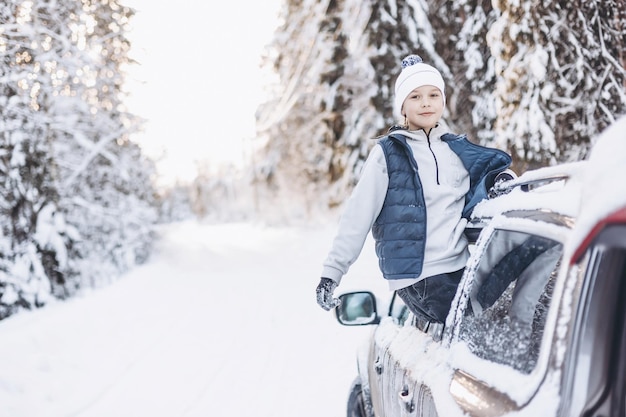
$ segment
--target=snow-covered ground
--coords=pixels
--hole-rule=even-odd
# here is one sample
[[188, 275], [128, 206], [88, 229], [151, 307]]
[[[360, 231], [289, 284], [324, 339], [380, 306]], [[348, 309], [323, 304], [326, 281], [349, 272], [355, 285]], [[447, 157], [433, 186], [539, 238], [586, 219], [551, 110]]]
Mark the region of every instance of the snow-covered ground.
[[[335, 226], [302, 228], [272, 228], [243, 224], [204, 225], [188, 222], [165, 226], [157, 252], [149, 263], [136, 269], [111, 285], [65, 302], [58, 302], [36, 311], [21, 313], [0, 323], [0, 417], [131, 417], [253, 416], [260, 417], [344, 416], [349, 387], [356, 373], [356, 351], [368, 337], [371, 327], [348, 328], [339, 326], [332, 313], [323, 311], [315, 302], [315, 293], [322, 262], [331, 243]], [[342, 284], [342, 292], [350, 285], [385, 292], [384, 281], [380, 278], [373, 250], [370, 242]]]

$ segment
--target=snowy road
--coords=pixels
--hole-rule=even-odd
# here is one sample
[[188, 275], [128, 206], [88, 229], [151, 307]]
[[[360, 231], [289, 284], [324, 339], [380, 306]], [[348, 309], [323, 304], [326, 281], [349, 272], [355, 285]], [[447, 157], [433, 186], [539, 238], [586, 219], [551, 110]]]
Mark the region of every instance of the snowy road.
[[[344, 417], [348, 388], [356, 372], [355, 353], [372, 328], [345, 328], [336, 323], [332, 314], [323, 311], [315, 304], [314, 291], [323, 259], [331, 243], [333, 228], [288, 229], [255, 227], [248, 225], [203, 225], [183, 223], [168, 226], [152, 260], [108, 287], [66, 302], [55, 303], [37, 311], [23, 313], [0, 322], [0, 417], [38, 417], [155, 416], [172, 417], [214, 416], [301, 417], [313, 416]], [[366, 246], [363, 255], [346, 278], [353, 286], [384, 291], [371, 248]]]

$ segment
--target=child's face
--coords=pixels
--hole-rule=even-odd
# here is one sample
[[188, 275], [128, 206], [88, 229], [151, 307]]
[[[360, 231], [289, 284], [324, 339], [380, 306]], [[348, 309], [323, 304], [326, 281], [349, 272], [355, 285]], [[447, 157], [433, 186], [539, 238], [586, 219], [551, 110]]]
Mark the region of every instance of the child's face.
[[402, 111], [406, 117], [409, 125], [409, 130], [415, 130], [422, 129], [429, 130], [435, 126], [439, 121], [443, 113], [444, 106], [442, 93], [437, 87], [426, 85], [414, 89], [405, 100], [403, 104]]

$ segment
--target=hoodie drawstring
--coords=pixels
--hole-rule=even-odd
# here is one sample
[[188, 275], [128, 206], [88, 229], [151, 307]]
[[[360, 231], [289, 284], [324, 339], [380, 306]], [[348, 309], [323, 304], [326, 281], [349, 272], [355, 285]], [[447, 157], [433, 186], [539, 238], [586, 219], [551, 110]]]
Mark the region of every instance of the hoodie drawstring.
[[439, 177], [438, 162], [435, 154], [431, 146], [430, 136], [429, 138], [429, 136], [430, 132], [426, 132], [424, 129], [424, 131], [426, 134], [428, 145], [430, 151], [433, 156], [435, 162], [436, 172], [436, 181], [437, 185], [440, 185]]

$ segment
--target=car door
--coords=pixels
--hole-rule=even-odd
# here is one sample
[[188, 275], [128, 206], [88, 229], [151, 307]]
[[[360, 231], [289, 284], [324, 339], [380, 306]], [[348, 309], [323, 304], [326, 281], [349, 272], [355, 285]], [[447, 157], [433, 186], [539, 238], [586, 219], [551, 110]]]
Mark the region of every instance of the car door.
[[392, 393], [392, 387], [396, 385], [397, 365], [393, 358], [389, 354], [388, 349], [394, 338], [406, 321], [409, 316], [408, 309], [402, 300], [394, 293], [391, 298], [387, 315], [381, 322], [375, 331], [371, 345], [370, 357], [369, 361], [370, 367], [369, 371], [370, 389], [372, 404], [376, 416], [390, 416], [390, 410], [398, 410], [397, 405]]
[[[377, 332], [377, 363], [381, 364], [380, 387], [382, 416], [430, 417], [460, 415], [481, 417], [502, 415], [507, 412], [516, 410], [537, 391], [540, 378], [530, 378], [531, 374], [541, 375], [547, 369], [546, 360], [540, 361], [541, 344], [545, 321], [550, 307], [551, 297], [561, 260], [564, 242], [570, 229], [571, 219], [544, 211], [539, 212], [523, 211], [494, 219], [486, 229], [473, 250], [450, 313], [442, 339], [429, 329], [425, 332], [409, 319], [403, 327], [385, 328], [383, 322]], [[507, 379], [505, 389], [501, 389], [503, 377]], [[441, 389], [446, 389], [447, 395], [441, 395]], [[454, 355], [458, 349], [463, 355]]]

